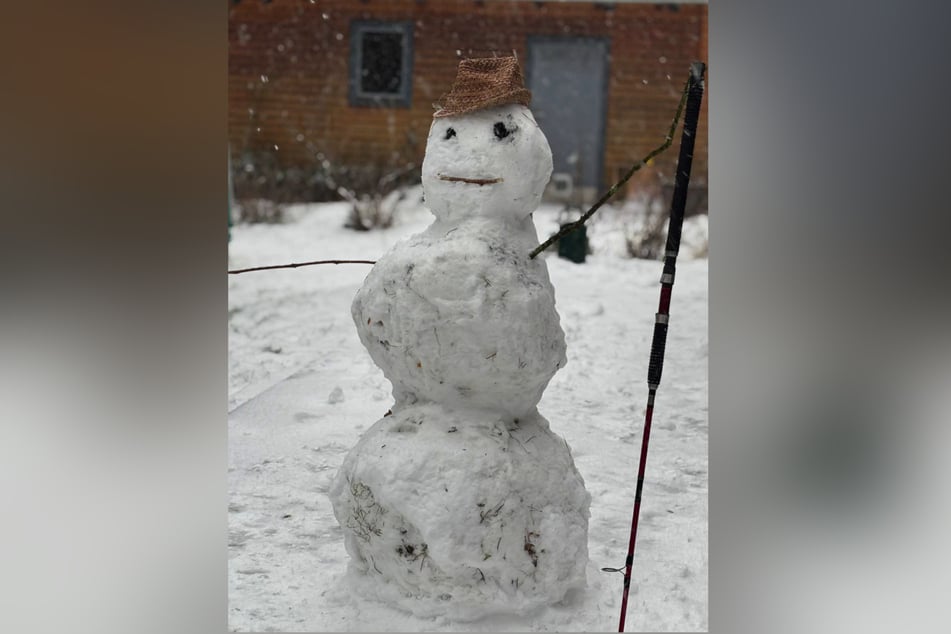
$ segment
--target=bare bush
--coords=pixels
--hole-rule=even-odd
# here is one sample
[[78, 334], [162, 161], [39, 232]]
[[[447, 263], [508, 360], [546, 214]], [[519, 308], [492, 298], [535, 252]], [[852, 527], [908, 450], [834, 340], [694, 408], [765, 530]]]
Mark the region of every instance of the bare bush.
[[670, 212], [665, 207], [663, 197], [665, 179], [661, 171], [656, 168], [645, 174], [644, 183], [637, 197], [643, 206], [643, 211], [629, 229], [625, 238], [627, 252], [630, 257], [645, 259], [659, 259], [665, 249], [667, 221]]
[[[392, 226], [396, 206], [403, 197], [393, 193], [420, 179], [415, 161], [418, 140], [412, 130], [407, 131], [402, 147], [391, 152], [388, 156], [364, 162], [351, 160], [347, 162], [315, 150], [309, 165], [287, 165], [285, 157], [278, 153], [277, 146], [263, 146], [255, 142], [253, 132], [258, 121], [257, 108], [252, 107], [244, 147], [233, 162], [232, 181], [239, 222], [282, 222], [286, 205], [297, 202], [320, 202], [343, 199], [349, 202], [352, 207], [345, 226], [361, 231]], [[267, 93], [263, 84], [255, 98], [259, 100]]]
[[245, 223], [260, 223], [277, 224], [283, 222], [284, 218], [284, 210], [283, 206], [271, 200], [260, 198], [248, 198], [238, 201], [238, 222]]
[[[633, 258], [650, 259], [659, 259], [664, 251], [668, 213], [653, 211], [649, 207], [645, 212], [642, 222], [634, 226], [625, 238], [628, 255]], [[653, 202], [649, 203], [653, 206]]]
[[340, 180], [347, 183], [337, 187], [337, 193], [352, 205], [345, 227], [360, 231], [366, 231], [377, 228], [386, 228], [392, 226], [397, 205], [405, 198], [404, 187], [414, 180], [416, 165], [410, 162], [396, 168], [379, 164], [357, 169], [349, 169]]
[[[630, 257], [646, 259], [661, 259], [666, 249], [667, 232], [674, 189], [674, 184], [662, 170], [656, 168], [645, 174], [644, 182], [635, 199], [643, 208], [643, 212], [638, 214], [629, 228], [625, 237], [627, 252]], [[702, 179], [690, 183], [685, 201], [685, 219], [707, 214], [707, 185]], [[705, 234], [696, 236], [697, 244], [693, 245], [692, 257], [705, 257], [707, 247]]]
[[269, 223], [283, 222], [285, 207], [291, 203], [303, 201], [323, 201], [336, 199], [336, 193], [328, 184], [320, 171], [283, 166], [274, 151], [246, 149], [235, 162], [232, 173], [235, 201], [238, 208], [238, 221], [250, 223], [262, 222]]

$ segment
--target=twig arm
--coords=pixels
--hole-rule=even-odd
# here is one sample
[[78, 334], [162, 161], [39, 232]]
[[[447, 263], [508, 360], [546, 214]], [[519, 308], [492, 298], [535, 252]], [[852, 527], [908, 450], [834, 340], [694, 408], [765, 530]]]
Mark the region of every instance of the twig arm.
[[228, 271], [229, 274], [236, 274], [255, 271], [279, 269], [292, 268], [323, 264], [375, 264], [375, 261], [365, 260], [321, 260], [316, 261], [278, 265], [262, 266]]
[[676, 128], [682, 115], [687, 96], [690, 79], [688, 79], [684, 86], [674, 118], [663, 143], [631, 167], [625, 175], [616, 183], [586, 212], [576, 221], [565, 225], [555, 234], [537, 247], [531, 252], [529, 257], [533, 259], [564, 236], [578, 229], [604, 204], [617, 193], [620, 188], [639, 170], [664, 151], [671, 145]]

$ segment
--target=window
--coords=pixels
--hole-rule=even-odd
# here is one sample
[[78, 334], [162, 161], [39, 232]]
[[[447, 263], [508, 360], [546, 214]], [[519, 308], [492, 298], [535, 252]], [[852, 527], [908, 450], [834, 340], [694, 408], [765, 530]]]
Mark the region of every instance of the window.
[[372, 106], [409, 107], [411, 100], [413, 22], [358, 21], [351, 23], [350, 89], [349, 94], [351, 105]]

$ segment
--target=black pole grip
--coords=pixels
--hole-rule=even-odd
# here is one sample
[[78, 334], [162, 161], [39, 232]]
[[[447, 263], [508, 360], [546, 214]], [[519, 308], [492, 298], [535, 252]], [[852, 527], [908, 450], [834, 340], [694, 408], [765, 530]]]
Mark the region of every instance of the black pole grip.
[[698, 121], [704, 87], [703, 78], [706, 66], [701, 62], [693, 62], [691, 66], [685, 108], [684, 123], [678, 160], [674, 191], [672, 197], [666, 247], [667, 254], [675, 257], [679, 250], [689, 182]]
[[654, 329], [648, 373], [648, 385], [650, 389], [656, 389], [660, 383], [662, 372], [664, 359], [668, 324], [657, 322]]

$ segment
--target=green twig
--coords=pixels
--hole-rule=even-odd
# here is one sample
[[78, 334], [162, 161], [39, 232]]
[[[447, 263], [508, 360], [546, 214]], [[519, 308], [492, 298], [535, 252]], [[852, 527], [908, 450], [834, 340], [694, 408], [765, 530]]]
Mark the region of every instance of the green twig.
[[689, 79], [685, 83], [675, 115], [664, 142], [631, 167], [629, 171], [616, 183], [586, 212], [576, 221], [565, 225], [555, 234], [537, 247], [531, 252], [529, 257], [533, 259], [563, 237], [579, 228], [630, 179], [632, 175], [668, 148], [671, 144], [683, 111], [687, 96]]

